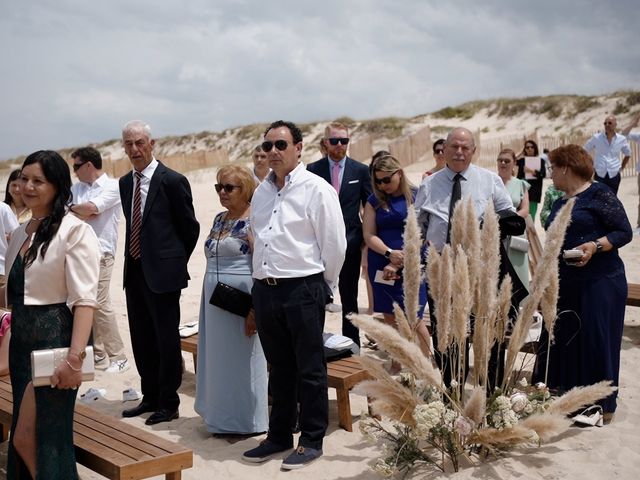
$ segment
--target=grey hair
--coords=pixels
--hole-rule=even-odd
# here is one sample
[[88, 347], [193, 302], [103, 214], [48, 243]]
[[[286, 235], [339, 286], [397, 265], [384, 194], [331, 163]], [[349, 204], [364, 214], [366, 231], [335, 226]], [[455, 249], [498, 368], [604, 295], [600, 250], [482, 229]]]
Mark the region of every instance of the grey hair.
[[451, 140], [454, 134], [459, 133], [459, 132], [468, 134], [470, 138], [472, 145], [473, 148], [475, 148], [475, 139], [473, 134], [469, 129], [462, 127], [456, 127], [451, 130], [447, 136], [446, 141], [447, 145]]
[[138, 131], [142, 130], [147, 137], [151, 140], [152, 136], [151, 127], [143, 121], [139, 120], [131, 120], [124, 125], [122, 129], [122, 134], [134, 131]]

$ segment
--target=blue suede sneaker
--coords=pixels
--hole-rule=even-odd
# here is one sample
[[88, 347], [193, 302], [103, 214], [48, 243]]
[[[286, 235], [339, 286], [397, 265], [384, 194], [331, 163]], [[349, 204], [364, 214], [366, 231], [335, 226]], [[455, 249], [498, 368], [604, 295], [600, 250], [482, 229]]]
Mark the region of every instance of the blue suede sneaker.
[[242, 458], [246, 461], [254, 463], [261, 463], [267, 460], [276, 454], [290, 449], [292, 447], [287, 447], [274, 443], [267, 439], [265, 439], [256, 447], [243, 453]]
[[302, 446], [298, 446], [298, 448], [288, 456], [287, 456], [280, 467], [285, 470], [290, 470], [302, 468], [321, 456], [323, 453], [321, 449], [316, 449]]

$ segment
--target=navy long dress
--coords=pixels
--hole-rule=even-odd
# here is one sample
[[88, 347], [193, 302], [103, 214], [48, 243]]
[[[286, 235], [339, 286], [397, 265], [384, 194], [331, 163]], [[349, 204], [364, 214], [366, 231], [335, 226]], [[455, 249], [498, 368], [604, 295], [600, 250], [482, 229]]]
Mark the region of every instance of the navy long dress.
[[[584, 267], [569, 266], [560, 260], [558, 315], [554, 329], [554, 342], [550, 347], [547, 385], [551, 388], [565, 391], [577, 386], [585, 386], [604, 380], [613, 380], [614, 385], [618, 385], [620, 361], [620, 353], [627, 293], [627, 284], [624, 265], [618, 254], [618, 249], [632, 240], [632, 230], [623, 206], [609, 187], [600, 183], [593, 183], [588, 189], [577, 195], [572, 215], [572, 220], [566, 232], [563, 249], [569, 249], [605, 235], [614, 248], [610, 251], [596, 253]], [[533, 375], [533, 382], [544, 381], [547, 356], [548, 332], [543, 329]], [[615, 412], [617, 392], [599, 402], [605, 412]], [[554, 203], [547, 225], [551, 223], [559, 210], [568, 200], [561, 198]]]
[[[403, 237], [405, 222], [407, 215], [407, 205], [404, 195], [389, 197], [388, 210], [382, 207], [376, 208], [378, 201], [375, 194], [371, 194], [367, 201], [374, 207], [376, 214], [376, 221], [377, 235], [391, 250], [403, 250]], [[375, 282], [375, 275], [378, 270], [382, 270], [389, 264], [389, 260], [382, 255], [368, 248], [368, 271], [374, 298], [374, 311], [381, 313], [393, 313], [393, 302], [397, 302], [404, 309], [403, 292], [403, 278], [396, 280], [392, 286]], [[419, 291], [419, 305], [418, 318], [422, 317], [426, 303], [426, 284], [422, 281]], [[415, 199], [415, 192], [412, 193]]]

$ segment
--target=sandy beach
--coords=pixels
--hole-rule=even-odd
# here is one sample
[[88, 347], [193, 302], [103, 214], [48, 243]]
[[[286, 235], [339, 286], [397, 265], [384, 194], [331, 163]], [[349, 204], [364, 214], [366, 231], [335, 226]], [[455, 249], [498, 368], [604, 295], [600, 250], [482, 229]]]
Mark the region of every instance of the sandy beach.
[[[537, 448], [519, 449], [504, 458], [490, 460], [475, 467], [463, 469], [458, 473], [449, 472], [443, 476], [457, 479], [478, 478], [564, 479], [575, 478], [609, 478], [628, 479], [637, 478], [640, 467], [640, 384], [636, 368], [640, 363], [640, 308], [628, 308], [625, 320], [620, 378], [619, 406], [614, 421], [603, 428], [572, 428], [557, 441]], [[256, 437], [234, 443], [211, 437], [193, 408], [196, 387], [193, 361], [190, 354], [184, 354], [186, 369], [180, 391], [180, 419], [150, 427], [144, 425], [144, 417], [122, 420], [193, 449], [194, 467], [183, 472], [183, 479], [219, 478], [231, 479], [266, 478], [371, 479], [377, 476], [370, 468], [377, 458], [378, 448], [367, 443], [358, 431], [358, 418], [354, 416], [354, 432], [350, 433], [338, 428], [335, 390], [330, 389], [330, 424], [324, 443], [324, 457], [300, 471], [285, 472], [280, 470], [280, 460], [274, 460], [258, 465], [244, 463], [240, 458], [242, 452], [256, 445], [263, 437]], [[205, 261], [202, 246], [214, 216], [221, 208], [214, 190], [215, 170], [201, 170], [188, 174], [192, 186], [196, 213], [201, 225], [200, 241], [189, 263], [191, 282], [181, 297], [182, 324], [197, 320]], [[137, 371], [134, 364], [130, 370], [122, 374], [109, 374], [99, 371], [94, 381], [81, 385], [80, 394], [92, 387], [106, 389], [106, 397], [92, 403], [92, 407], [119, 418], [123, 409], [134, 404], [122, 402], [122, 391], [129, 387], [140, 389]], [[133, 364], [122, 283], [124, 221], [121, 221], [119, 244], [111, 287], [112, 298], [129, 358]], [[621, 250], [629, 282], [640, 282], [640, 237], [635, 235], [633, 241]], [[636, 216], [638, 200], [636, 178], [625, 178], [619, 193], [633, 226]], [[340, 313], [327, 313], [325, 331], [340, 333]], [[423, 162], [411, 166], [406, 170], [414, 182], [418, 184], [422, 172], [432, 165]], [[367, 408], [365, 398], [351, 394], [352, 415], [358, 415]], [[81, 479], [104, 478], [79, 465]], [[361, 284], [360, 308], [366, 307], [366, 289]], [[371, 350], [363, 349], [363, 354], [370, 354]]]

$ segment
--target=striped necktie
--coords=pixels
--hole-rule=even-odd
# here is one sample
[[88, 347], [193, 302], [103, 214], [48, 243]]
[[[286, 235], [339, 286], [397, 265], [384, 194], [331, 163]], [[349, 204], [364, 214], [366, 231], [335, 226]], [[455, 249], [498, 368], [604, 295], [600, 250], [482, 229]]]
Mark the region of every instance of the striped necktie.
[[143, 176], [140, 172], [135, 171], [134, 173], [136, 180], [134, 189], [132, 218], [131, 227], [129, 251], [131, 257], [136, 260], [140, 258], [141, 254], [140, 236], [142, 219], [141, 202], [141, 180]]

